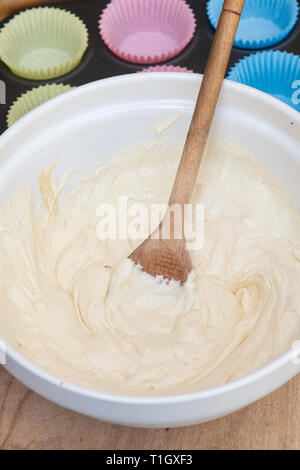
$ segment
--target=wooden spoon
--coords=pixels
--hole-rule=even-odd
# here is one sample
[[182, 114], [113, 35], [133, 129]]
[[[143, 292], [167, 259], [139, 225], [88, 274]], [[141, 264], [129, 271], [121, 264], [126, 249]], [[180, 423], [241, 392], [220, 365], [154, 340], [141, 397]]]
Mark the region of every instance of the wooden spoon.
[[[168, 280], [175, 279], [183, 285], [192, 269], [190, 254], [187, 250], [185, 238], [176, 239], [173, 211], [169, 210], [176, 204], [180, 205], [183, 213], [184, 205], [189, 203], [197, 179], [200, 163], [204, 152], [221, 88], [228, 64], [229, 59], [245, 0], [224, 0], [223, 8], [210, 52], [191, 124], [169, 201], [169, 209], [160, 225], [153, 234], [140, 245], [129, 257], [135, 264], [141, 265], [142, 270], [154, 276], [159, 275]], [[167, 239], [162, 236], [163, 228], [170, 225], [170, 237]], [[182, 216], [182, 233], [184, 233], [184, 221]]]
[[16, 11], [22, 9], [38, 5], [48, 4], [55, 3], [61, 3], [66, 2], [72, 0], [0, 0], [1, 3], [0, 8], [0, 21], [2, 21], [7, 17], [12, 14]]

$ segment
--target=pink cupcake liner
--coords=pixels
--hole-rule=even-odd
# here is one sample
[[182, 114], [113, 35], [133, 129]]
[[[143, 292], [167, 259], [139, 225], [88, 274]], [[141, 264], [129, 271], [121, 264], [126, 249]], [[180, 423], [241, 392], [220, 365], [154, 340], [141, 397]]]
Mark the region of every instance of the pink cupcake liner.
[[188, 44], [192, 40], [196, 26], [194, 13], [184, 0], [112, 0], [101, 15], [99, 23], [100, 35], [107, 47], [117, 56], [129, 62], [140, 64], [153, 64], [167, 61], [179, 54]]
[[151, 72], [178, 72], [193, 73], [193, 70], [188, 69], [185, 67], [169, 65], [158, 65], [156, 66], [152, 66], [145, 68], [138, 72], [144, 73]]

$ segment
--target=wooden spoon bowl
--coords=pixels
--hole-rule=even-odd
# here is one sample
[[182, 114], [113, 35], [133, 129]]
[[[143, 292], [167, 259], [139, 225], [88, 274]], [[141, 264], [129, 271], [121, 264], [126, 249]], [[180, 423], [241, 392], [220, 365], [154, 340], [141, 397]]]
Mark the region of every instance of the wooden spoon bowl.
[[[184, 205], [189, 203], [197, 178], [201, 161], [207, 141], [229, 59], [245, 0], [224, 0], [223, 8], [210, 52], [195, 109], [169, 202], [169, 209], [175, 204], [180, 204], [184, 215]], [[184, 285], [192, 268], [190, 255], [186, 248], [185, 239], [178, 240], [171, 231], [169, 239], [165, 239], [161, 236], [164, 219], [159, 228], [128, 257], [136, 264], [140, 265], [144, 271], [154, 276], [163, 276], [166, 280], [175, 279]], [[182, 228], [185, 223], [182, 219]]]

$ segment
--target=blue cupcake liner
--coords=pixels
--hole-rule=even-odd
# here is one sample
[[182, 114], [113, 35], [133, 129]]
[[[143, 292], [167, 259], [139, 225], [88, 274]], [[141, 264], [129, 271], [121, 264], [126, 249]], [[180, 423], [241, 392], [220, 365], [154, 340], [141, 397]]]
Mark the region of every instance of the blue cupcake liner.
[[[297, 22], [299, 11], [299, 5], [298, 0], [246, 0], [236, 37], [234, 44], [237, 47], [247, 49], [259, 49], [266, 48], [279, 43], [289, 34]], [[216, 28], [222, 10], [223, 0], [209, 0], [207, 3], [207, 14], [212, 26]]]
[[300, 57], [291, 53], [276, 51], [263, 51], [246, 57], [235, 64], [235, 65], [230, 71], [227, 77], [228, 79], [254, 87], [275, 97], [288, 104], [300, 112]]

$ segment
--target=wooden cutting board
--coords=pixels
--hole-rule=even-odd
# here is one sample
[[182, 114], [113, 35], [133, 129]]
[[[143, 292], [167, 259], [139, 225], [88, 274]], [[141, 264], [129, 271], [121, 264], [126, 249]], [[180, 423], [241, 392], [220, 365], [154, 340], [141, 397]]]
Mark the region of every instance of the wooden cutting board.
[[137, 450], [147, 449], [160, 450], [208, 449], [212, 450], [221, 449], [231, 450], [246, 449], [261, 449], [265, 450], [282, 449], [300, 449], [300, 375], [278, 390], [256, 403], [227, 417], [212, 422], [190, 427], [158, 430], [135, 429], [104, 423], [62, 408], [33, 393], [0, 367], [0, 449], [37, 449], [41, 450], [70, 449]]

